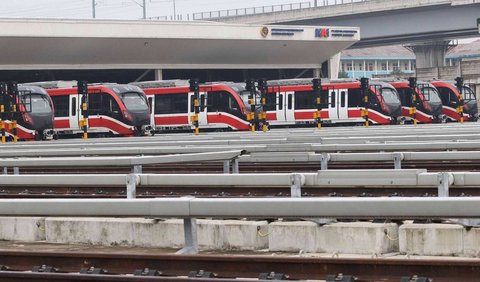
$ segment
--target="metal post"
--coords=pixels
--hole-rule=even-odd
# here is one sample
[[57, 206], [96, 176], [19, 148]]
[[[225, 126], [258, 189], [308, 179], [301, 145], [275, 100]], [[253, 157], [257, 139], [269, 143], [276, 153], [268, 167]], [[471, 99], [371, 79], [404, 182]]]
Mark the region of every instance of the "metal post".
[[394, 153], [393, 160], [394, 158], [394, 169], [399, 170], [403, 169], [402, 168], [402, 163], [401, 163], [403, 158], [403, 154], [401, 153]]
[[176, 18], [176, 7], [175, 0], [173, 0], [173, 9], [175, 20]]
[[96, 0], [92, 0], [92, 16], [94, 20], [96, 17]]
[[301, 198], [301, 190], [302, 182], [304, 181], [305, 177], [301, 174], [292, 174], [290, 178], [291, 178], [291, 197], [294, 198]]
[[19, 175], [20, 174], [19, 171], [19, 167], [13, 167], [13, 174], [15, 175]]
[[146, 19], [146, 0], [143, 0], [143, 7], [142, 5], [143, 11], [143, 19]]
[[239, 162], [238, 158], [235, 158], [233, 161], [232, 173], [235, 174], [239, 174]]
[[5, 167], [3, 169], [3, 174], [6, 175], [8, 174], [8, 169], [9, 168]]
[[438, 197], [449, 197], [449, 178], [450, 174], [445, 172], [443, 172], [438, 174]]
[[328, 170], [328, 163], [330, 158], [329, 154], [323, 153], [322, 153], [320, 157], [321, 163], [321, 170]]
[[134, 165], [132, 168], [132, 173], [134, 173], [141, 174], [142, 172], [142, 165]]
[[198, 252], [197, 230], [196, 219], [192, 218], [185, 218], [184, 221], [184, 227], [185, 247], [180, 250], [175, 253], [177, 254], [197, 254]]
[[223, 173], [226, 174], [230, 174], [230, 161], [226, 160], [228, 161], [224, 161], [223, 164]]
[[128, 174], [126, 178], [127, 194], [127, 199], [135, 199], [136, 197], [136, 186], [140, 184], [140, 176], [137, 174]]

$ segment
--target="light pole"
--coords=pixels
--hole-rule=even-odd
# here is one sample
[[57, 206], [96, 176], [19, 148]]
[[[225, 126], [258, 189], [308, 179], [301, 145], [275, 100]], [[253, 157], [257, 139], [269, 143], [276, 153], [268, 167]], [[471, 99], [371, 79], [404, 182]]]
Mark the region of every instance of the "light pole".
[[97, 3], [96, 5], [96, 0], [92, 0], [92, 16], [94, 20], [96, 17], [96, 7]]
[[173, 8], [174, 16], [174, 20], [176, 20], [176, 9], [175, 0], [173, 0]]

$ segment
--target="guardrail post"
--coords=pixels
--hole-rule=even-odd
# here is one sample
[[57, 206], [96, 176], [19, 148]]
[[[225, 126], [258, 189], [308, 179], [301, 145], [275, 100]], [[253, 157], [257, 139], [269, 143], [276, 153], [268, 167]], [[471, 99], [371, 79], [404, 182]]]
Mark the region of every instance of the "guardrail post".
[[13, 174], [15, 175], [19, 175], [20, 174], [19, 169], [19, 167], [13, 167]]
[[134, 173], [141, 174], [142, 172], [142, 165], [134, 165], [132, 168], [132, 173]]
[[[198, 252], [197, 228], [196, 219], [194, 218], [185, 218], [184, 221], [184, 231], [185, 247], [180, 250], [175, 253], [177, 254], [197, 254]], [[192, 199], [195, 197], [189, 196], [185, 197], [184, 198]]]
[[291, 197], [294, 198], [301, 198], [301, 192], [302, 182], [306, 181], [304, 175], [300, 174], [291, 174], [291, 178], [290, 176], [291, 182]]
[[320, 157], [321, 165], [321, 170], [328, 170], [328, 163], [330, 158], [329, 154], [323, 153], [322, 153]]
[[230, 161], [226, 160], [227, 161], [223, 161], [223, 173], [226, 174], [230, 174]]
[[438, 174], [438, 197], [449, 197], [449, 173], [443, 172]]
[[403, 169], [402, 168], [402, 164], [403, 154], [399, 153], [394, 153], [393, 157], [394, 163], [394, 169], [399, 170]]
[[127, 199], [135, 199], [136, 197], [136, 188], [140, 183], [140, 176], [137, 174], [128, 174], [126, 178], [127, 194]]
[[237, 158], [236, 157], [233, 161], [233, 166], [232, 170], [233, 174], [239, 174], [239, 159]]

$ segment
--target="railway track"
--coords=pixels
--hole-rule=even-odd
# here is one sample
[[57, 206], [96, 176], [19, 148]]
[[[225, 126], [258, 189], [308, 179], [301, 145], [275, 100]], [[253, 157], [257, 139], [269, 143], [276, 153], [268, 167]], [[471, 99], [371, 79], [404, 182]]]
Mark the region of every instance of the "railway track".
[[[291, 193], [290, 188], [286, 187], [214, 187], [210, 188], [200, 187], [176, 187], [159, 187], [137, 188], [137, 198], [149, 198], [172, 197], [194, 196], [200, 198], [258, 197], [290, 197]], [[82, 187], [56, 188], [34, 187], [0, 187], [0, 198], [126, 198], [126, 188], [113, 187], [91, 188]], [[428, 197], [437, 197], [438, 188], [432, 187], [400, 187], [358, 187], [310, 188], [304, 187], [302, 190], [302, 197]], [[480, 187], [459, 187], [455, 188], [451, 188], [450, 196], [457, 197], [480, 196]]]
[[[444, 259], [368, 258], [339, 258], [257, 255], [196, 255], [148, 254], [144, 253], [138, 254], [127, 253], [44, 251], [21, 251], [1, 250], [0, 255], [0, 280], [11, 279], [18, 281], [192, 281], [188, 277], [196, 277], [195, 281], [230, 281], [257, 280], [262, 274], [267, 275], [274, 273], [289, 280], [324, 280], [328, 276], [342, 274], [355, 276], [358, 282], [367, 281], [399, 281], [403, 277], [411, 277], [415, 275], [432, 278], [435, 282], [458, 281], [468, 282], [478, 281], [478, 274], [480, 270], [480, 265], [477, 259], [460, 259], [456, 258]], [[162, 276], [132, 276], [137, 271], [147, 273], [146, 269]], [[31, 272], [35, 268], [43, 268], [43, 272]], [[82, 270], [91, 274], [78, 274]], [[52, 268], [56, 272], [49, 272]]]
[[[243, 173], [278, 173], [301, 172], [315, 172], [320, 170], [320, 163], [304, 162], [287, 162], [283, 163], [239, 163], [239, 170]], [[168, 174], [177, 173], [175, 174], [214, 173], [223, 173], [223, 163], [183, 163], [181, 164], [171, 164], [149, 165], [143, 166], [143, 173]], [[430, 172], [447, 171], [480, 171], [480, 160], [476, 161], [444, 161], [402, 162], [402, 169], [426, 169]], [[48, 167], [36, 168], [30, 167], [28, 168], [21, 168], [21, 174], [56, 174], [60, 173], [69, 174], [81, 173], [86, 174], [97, 173], [101, 174], [116, 173], [128, 173], [132, 170], [127, 167], [83, 167], [79, 168], [69, 167], [60, 168], [56, 167]], [[329, 169], [393, 169], [393, 162], [349, 162], [347, 163], [333, 163], [329, 164]]]

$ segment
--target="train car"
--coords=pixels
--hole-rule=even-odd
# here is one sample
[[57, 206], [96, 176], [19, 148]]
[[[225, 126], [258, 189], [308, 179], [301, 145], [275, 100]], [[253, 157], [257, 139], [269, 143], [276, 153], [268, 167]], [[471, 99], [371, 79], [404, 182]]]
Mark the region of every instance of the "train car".
[[[322, 108], [321, 113], [321, 118], [324, 123], [361, 123], [365, 121], [362, 115], [362, 111], [366, 106], [368, 110], [368, 118], [370, 123], [375, 124], [396, 124], [401, 114], [401, 104], [396, 90], [390, 84], [378, 81], [370, 81], [368, 96], [368, 104], [365, 105], [360, 82], [344, 80], [332, 81], [325, 80], [322, 84], [321, 99]], [[315, 93], [313, 93], [312, 80], [304, 79], [268, 81], [267, 106], [267, 119], [271, 127], [299, 125], [313, 123], [313, 117], [316, 110], [315, 97]]]
[[443, 113], [446, 117], [448, 121], [460, 121], [461, 116], [457, 108], [463, 104], [463, 117], [465, 121], [478, 121], [478, 105], [475, 93], [469, 86], [465, 85], [462, 86], [462, 95], [460, 92], [455, 83], [456, 82], [444, 81], [432, 81], [432, 85], [438, 89], [443, 105]]
[[[6, 113], [2, 114], [5, 122], [5, 131], [7, 139], [12, 139], [14, 135], [13, 122], [15, 120], [17, 124], [16, 136], [21, 140], [45, 140], [55, 138], [55, 133], [53, 129], [54, 125], [54, 115], [53, 104], [45, 89], [33, 86], [24, 86], [20, 85], [16, 88], [18, 91], [18, 96], [7, 94], [3, 96], [3, 101]], [[6, 104], [15, 105], [17, 109], [15, 112], [6, 110], [9, 106]]]
[[[397, 81], [388, 82], [398, 91], [402, 106], [402, 115], [406, 120], [411, 122], [415, 118], [421, 123], [440, 123], [444, 121], [444, 117], [442, 110], [442, 101], [437, 89], [430, 83], [418, 81], [417, 86], [414, 90], [409, 86], [409, 82], [405, 80]], [[416, 110], [415, 117], [413, 112], [410, 110], [415, 106]], [[415, 103], [413, 97], [414, 93], [416, 96]]]
[[[156, 132], [192, 130], [193, 127], [190, 121], [192, 116], [195, 115], [194, 106], [194, 93], [190, 91], [188, 81], [177, 81], [156, 81], [133, 83], [132, 84], [138, 86], [144, 90], [147, 96], [152, 109], [151, 121], [155, 126]], [[208, 130], [249, 130], [249, 123], [246, 119], [247, 108], [241, 98], [241, 93], [246, 90], [243, 84], [227, 82], [221, 83], [212, 83], [204, 85], [200, 85], [200, 91], [199, 98], [200, 102], [199, 123], [200, 128]]]
[[[88, 133], [99, 136], [132, 136], [149, 135], [153, 132], [150, 122], [150, 110], [147, 98], [144, 92], [139, 88], [132, 85], [108, 84], [96, 84], [88, 86]], [[83, 132], [79, 122], [83, 119], [81, 106], [83, 95], [78, 93], [77, 82], [55, 81], [51, 82], [30, 83], [29, 85], [36, 85], [46, 88], [53, 102], [54, 106], [55, 122], [54, 126], [60, 135], [77, 135]]]

